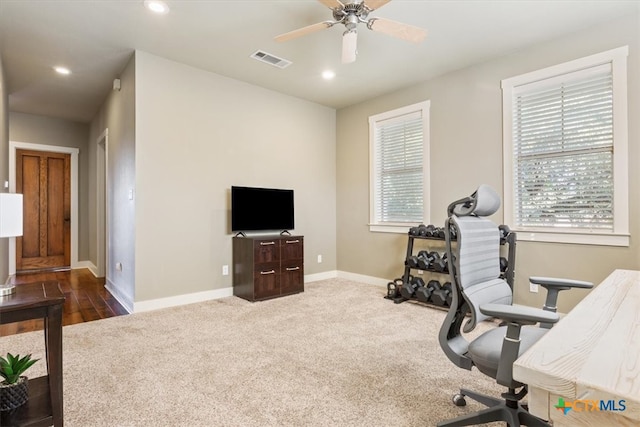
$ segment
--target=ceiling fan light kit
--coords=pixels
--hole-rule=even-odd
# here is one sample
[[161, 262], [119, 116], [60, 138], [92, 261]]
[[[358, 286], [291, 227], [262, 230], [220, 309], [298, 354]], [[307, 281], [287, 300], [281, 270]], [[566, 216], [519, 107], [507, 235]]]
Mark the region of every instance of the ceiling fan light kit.
[[357, 32], [355, 29], [346, 31], [343, 35], [342, 63], [348, 63], [355, 62], [357, 53]]
[[275, 37], [276, 41], [283, 42], [315, 32], [329, 28], [337, 24], [342, 24], [347, 28], [343, 34], [342, 63], [350, 63], [355, 61], [357, 50], [357, 25], [362, 22], [370, 30], [379, 32], [414, 43], [421, 43], [426, 38], [426, 30], [415, 26], [381, 18], [368, 18], [369, 13], [387, 4], [390, 0], [355, 0], [345, 4], [338, 0], [317, 0], [332, 10], [334, 20], [322, 22], [304, 27]]

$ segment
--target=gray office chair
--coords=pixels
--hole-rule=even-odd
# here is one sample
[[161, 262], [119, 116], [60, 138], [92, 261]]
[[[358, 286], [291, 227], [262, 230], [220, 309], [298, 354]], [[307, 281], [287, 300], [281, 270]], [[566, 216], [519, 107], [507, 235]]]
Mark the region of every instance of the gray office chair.
[[[500, 197], [490, 186], [482, 185], [472, 195], [452, 203], [449, 207], [445, 230], [453, 230], [456, 237], [453, 241], [450, 233], [445, 233], [449, 270], [452, 283], [452, 302], [439, 334], [440, 345], [450, 360], [459, 367], [470, 370], [475, 366], [481, 372], [508, 388], [501, 399], [462, 389], [454, 398], [454, 404], [463, 407], [465, 395], [489, 407], [484, 410], [439, 423], [438, 426], [466, 426], [504, 420], [511, 427], [523, 425], [534, 426], [550, 426], [547, 422], [530, 414], [521, 400], [527, 393], [527, 386], [515, 380], [512, 375], [512, 368], [515, 360], [548, 331], [549, 327], [560, 318], [555, 314], [558, 291], [573, 288], [592, 288], [592, 283], [571, 280], [534, 277], [529, 279], [548, 290], [544, 309], [512, 305], [512, 287], [500, 275], [500, 234], [498, 226], [485, 217], [494, 214], [500, 206]], [[493, 328], [469, 342], [461, 332], [471, 332], [478, 322], [490, 318], [502, 319], [504, 325]]]

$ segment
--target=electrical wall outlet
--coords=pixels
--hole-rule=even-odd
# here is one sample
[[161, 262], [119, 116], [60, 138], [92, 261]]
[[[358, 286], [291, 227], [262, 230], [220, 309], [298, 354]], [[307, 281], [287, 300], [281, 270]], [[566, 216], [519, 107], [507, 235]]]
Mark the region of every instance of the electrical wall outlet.
[[530, 292], [533, 293], [538, 293], [539, 289], [539, 286], [536, 284], [530, 282]]
[[318, 255], [317, 257], [317, 261], [318, 263], [322, 263], [322, 255]]
[[227, 265], [223, 265], [222, 268], [222, 275], [225, 276], [229, 275], [229, 266]]

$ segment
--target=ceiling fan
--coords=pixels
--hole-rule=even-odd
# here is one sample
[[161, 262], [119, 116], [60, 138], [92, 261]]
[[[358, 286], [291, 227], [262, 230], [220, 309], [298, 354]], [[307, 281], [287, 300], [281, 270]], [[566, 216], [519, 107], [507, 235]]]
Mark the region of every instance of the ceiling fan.
[[332, 10], [334, 20], [328, 20], [285, 33], [275, 37], [276, 41], [283, 42], [314, 32], [329, 28], [337, 24], [343, 24], [347, 30], [343, 33], [342, 58], [343, 63], [355, 62], [357, 50], [357, 27], [359, 23], [366, 24], [367, 29], [379, 32], [408, 41], [416, 43], [422, 42], [426, 36], [426, 30], [411, 25], [376, 17], [368, 18], [369, 13], [387, 4], [390, 0], [354, 0], [350, 2], [343, 2], [339, 0], [317, 0]]

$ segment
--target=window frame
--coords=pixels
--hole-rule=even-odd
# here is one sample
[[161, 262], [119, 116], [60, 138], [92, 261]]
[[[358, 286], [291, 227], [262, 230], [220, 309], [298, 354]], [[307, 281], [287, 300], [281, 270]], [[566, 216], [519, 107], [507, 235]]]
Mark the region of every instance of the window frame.
[[369, 201], [370, 205], [369, 214], [369, 231], [374, 232], [401, 233], [407, 233], [410, 227], [417, 225], [416, 223], [392, 222], [382, 222], [377, 219], [375, 210], [376, 202], [376, 189], [378, 178], [376, 171], [375, 164], [377, 159], [376, 128], [377, 123], [400, 116], [420, 112], [422, 119], [423, 141], [423, 170], [422, 174], [423, 196], [423, 217], [421, 222], [425, 224], [429, 223], [430, 213], [430, 172], [429, 168], [430, 162], [430, 101], [426, 100], [421, 102], [381, 113], [373, 115], [369, 117], [369, 186], [370, 194]]
[[[512, 224], [511, 228], [517, 232], [518, 240], [595, 245], [629, 246], [629, 192], [628, 157], [627, 67], [628, 46], [617, 48], [521, 75], [505, 79], [501, 82], [503, 97], [503, 147], [504, 217], [505, 223]], [[513, 92], [517, 87], [598, 66], [611, 63], [612, 72], [613, 100], [613, 232], [597, 230], [532, 227], [517, 227], [515, 220], [515, 211], [513, 149]]]

